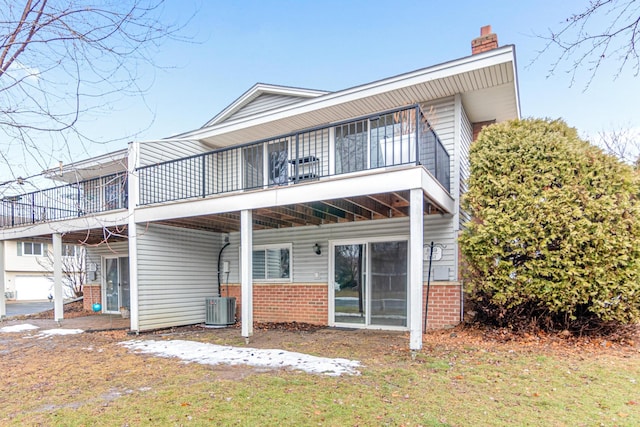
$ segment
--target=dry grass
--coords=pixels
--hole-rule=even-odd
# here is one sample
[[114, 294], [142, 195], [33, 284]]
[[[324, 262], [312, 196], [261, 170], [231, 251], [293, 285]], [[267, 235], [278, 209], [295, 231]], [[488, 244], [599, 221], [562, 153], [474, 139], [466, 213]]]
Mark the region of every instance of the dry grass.
[[[407, 349], [408, 337], [402, 333], [359, 331], [258, 329], [250, 345], [261, 348], [279, 348], [323, 356], [359, 359], [365, 366], [360, 376], [335, 378], [282, 370], [260, 371], [248, 367], [206, 366], [128, 352], [116, 343], [132, 338], [121, 332], [99, 333], [43, 338], [22, 338], [29, 333], [0, 335], [0, 368], [3, 378], [0, 388], [1, 425], [317, 425], [342, 426], [395, 425], [475, 425], [640, 425], [640, 353], [634, 344], [529, 336], [506, 339], [467, 329], [425, 335], [425, 349], [413, 358]], [[198, 328], [182, 328], [137, 338], [150, 339], [184, 339], [241, 346], [245, 345], [237, 329], [205, 330]]]

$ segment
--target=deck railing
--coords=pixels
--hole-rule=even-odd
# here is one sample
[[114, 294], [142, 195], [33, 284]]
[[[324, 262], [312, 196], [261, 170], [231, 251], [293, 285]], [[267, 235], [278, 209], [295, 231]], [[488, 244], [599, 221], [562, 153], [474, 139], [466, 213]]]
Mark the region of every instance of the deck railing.
[[139, 204], [144, 205], [221, 194], [231, 192], [295, 184], [353, 172], [383, 168], [399, 165], [420, 164], [430, 171], [446, 190], [450, 191], [450, 166], [449, 155], [419, 106], [415, 105], [340, 123], [305, 130], [277, 137], [141, 167], [136, 170], [139, 176]]
[[[194, 198], [203, 198], [211, 195], [296, 184], [354, 172], [404, 165], [422, 165], [435, 177], [446, 190], [450, 191], [450, 162], [448, 153], [418, 105], [415, 105], [335, 124], [305, 130], [277, 137], [138, 168], [139, 182], [139, 205], [145, 205]], [[127, 173], [121, 173], [77, 182], [40, 191], [5, 197], [0, 200], [0, 228], [14, 227], [84, 216], [128, 207]]]
[[0, 228], [14, 227], [72, 218], [119, 209], [127, 208], [127, 174], [123, 172], [117, 174], [86, 180], [33, 192], [5, 197], [0, 200]]

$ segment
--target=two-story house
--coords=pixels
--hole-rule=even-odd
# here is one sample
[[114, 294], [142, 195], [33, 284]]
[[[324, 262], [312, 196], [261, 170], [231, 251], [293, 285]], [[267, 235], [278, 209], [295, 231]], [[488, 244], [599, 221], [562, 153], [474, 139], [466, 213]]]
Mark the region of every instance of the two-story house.
[[252, 336], [253, 322], [305, 322], [354, 328], [380, 328], [410, 331], [410, 348], [420, 349], [424, 327], [440, 328], [459, 323], [462, 314], [463, 284], [460, 279], [457, 236], [467, 217], [460, 203], [469, 171], [468, 150], [481, 126], [519, 117], [519, 100], [514, 46], [498, 47], [496, 36], [485, 26], [480, 37], [472, 42], [473, 55], [335, 92], [257, 84], [200, 128], [164, 140], [130, 143], [128, 150], [49, 171], [52, 176], [69, 184], [45, 191], [2, 200], [0, 239], [49, 238], [57, 255], [64, 242], [85, 243], [93, 274], [84, 299], [100, 299], [105, 312], [118, 312], [121, 307], [130, 307], [132, 332], [204, 322], [206, 297], [237, 296], [243, 337]]

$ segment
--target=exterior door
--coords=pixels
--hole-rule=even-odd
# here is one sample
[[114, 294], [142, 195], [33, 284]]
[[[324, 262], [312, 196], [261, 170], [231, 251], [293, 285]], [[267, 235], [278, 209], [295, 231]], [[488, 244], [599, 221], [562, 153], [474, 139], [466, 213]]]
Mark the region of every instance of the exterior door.
[[333, 276], [334, 282], [332, 291], [333, 315], [333, 324], [337, 324], [386, 327], [407, 327], [408, 285], [408, 244], [406, 240], [386, 241], [358, 242], [333, 245]]
[[366, 316], [366, 289], [366, 263], [365, 261], [367, 244], [343, 244], [345, 245], [334, 245], [334, 322], [339, 323], [360, 324], [364, 325], [367, 323]]
[[105, 258], [105, 281], [103, 299], [105, 312], [119, 312], [121, 307], [129, 308], [130, 304], [129, 269], [129, 262], [128, 257], [124, 257], [114, 258]]
[[407, 320], [408, 246], [407, 241], [384, 242], [370, 243], [371, 276], [370, 281], [370, 322], [373, 325], [407, 327]]

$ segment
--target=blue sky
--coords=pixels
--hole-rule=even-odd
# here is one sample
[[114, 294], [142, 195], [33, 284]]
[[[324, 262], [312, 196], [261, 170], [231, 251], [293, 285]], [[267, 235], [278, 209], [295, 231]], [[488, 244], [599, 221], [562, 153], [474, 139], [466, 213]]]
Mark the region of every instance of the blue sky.
[[[582, 70], [576, 83], [570, 88], [570, 76], [562, 69], [550, 76], [548, 71], [557, 54], [553, 51], [533, 61], [545, 43], [535, 34], [546, 34], [549, 28], [558, 28], [563, 19], [585, 7], [586, 1], [392, 1], [246, 1], [167, 0], [166, 17], [180, 21], [196, 10], [196, 14], [185, 29], [185, 33], [193, 42], [165, 42], [154, 56], [161, 69], [140, 69], [152, 83], [144, 100], [129, 97], [105, 106], [99, 113], [86, 117], [81, 126], [95, 139], [127, 139], [116, 142], [71, 150], [74, 160], [125, 147], [130, 135], [140, 140], [156, 139], [199, 127], [257, 82], [277, 84], [334, 91], [469, 55], [471, 40], [479, 35], [481, 26], [490, 24], [498, 35], [499, 45], [516, 44], [522, 116], [562, 118], [586, 135], [609, 129], [640, 127], [637, 104], [640, 94], [640, 77], [634, 77], [630, 69], [614, 80], [615, 62], [602, 68], [588, 89], [584, 90], [590, 73], [586, 68]], [[59, 161], [69, 162], [69, 154], [60, 153]]]

